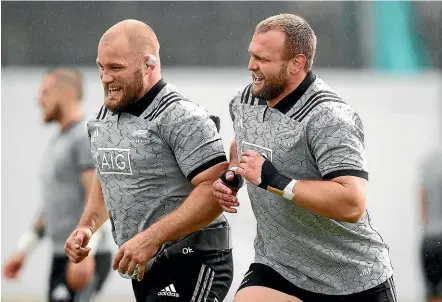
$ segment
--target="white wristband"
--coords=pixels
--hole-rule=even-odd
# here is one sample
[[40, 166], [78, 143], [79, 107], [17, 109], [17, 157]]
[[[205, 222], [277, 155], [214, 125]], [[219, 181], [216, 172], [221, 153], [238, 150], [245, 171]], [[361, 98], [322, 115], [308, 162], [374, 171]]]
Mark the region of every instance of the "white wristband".
[[102, 237], [102, 231], [99, 229], [92, 235], [88, 243], [88, 247], [91, 249], [89, 253], [89, 255], [93, 255], [92, 256], [96, 254], [98, 247], [99, 244]]
[[25, 233], [18, 239], [17, 246], [18, 251], [23, 253], [28, 254], [34, 250], [34, 249], [38, 244], [40, 240], [40, 239], [36, 233], [37, 232], [31, 231], [29, 231]]
[[283, 197], [289, 200], [293, 200], [294, 196], [293, 189], [297, 181], [297, 180], [292, 179], [288, 185], [284, 188], [283, 193]]

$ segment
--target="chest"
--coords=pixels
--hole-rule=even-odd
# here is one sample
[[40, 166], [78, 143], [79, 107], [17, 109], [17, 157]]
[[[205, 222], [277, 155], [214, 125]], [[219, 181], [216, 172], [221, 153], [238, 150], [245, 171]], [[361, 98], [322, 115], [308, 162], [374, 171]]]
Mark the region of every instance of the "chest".
[[263, 106], [251, 106], [239, 104], [234, 108], [235, 115], [234, 128], [238, 146], [239, 153], [249, 150], [257, 151], [263, 154], [276, 165], [282, 165], [285, 163], [296, 161], [305, 161], [306, 155], [308, 148], [305, 138], [304, 126], [291, 119], [286, 115], [274, 109]]
[[92, 122], [87, 126], [91, 137], [91, 148], [95, 165], [100, 174], [131, 175], [137, 175], [149, 173], [161, 168], [163, 163], [162, 159], [168, 148], [164, 143], [158, 133], [156, 125], [143, 119], [126, 117], [122, 118], [115, 117], [99, 122]]

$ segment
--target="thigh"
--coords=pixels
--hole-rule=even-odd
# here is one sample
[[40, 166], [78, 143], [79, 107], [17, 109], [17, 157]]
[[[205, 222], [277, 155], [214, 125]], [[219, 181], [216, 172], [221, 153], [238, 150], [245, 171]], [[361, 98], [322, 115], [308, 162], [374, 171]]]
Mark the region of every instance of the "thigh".
[[132, 285], [137, 302], [165, 302], [172, 301], [176, 302], [217, 301], [221, 302], [227, 294], [233, 279], [233, 266], [232, 253], [231, 252], [201, 253], [195, 253], [188, 255], [178, 255], [168, 258], [162, 257], [147, 273], [142, 281], [132, 280]]
[[257, 263], [252, 263], [249, 269], [246, 273], [235, 296], [235, 302], [255, 301], [292, 302], [305, 301], [301, 298], [306, 295], [307, 292], [297, 287], [290, 282], [273, 269], [265, 265]]
[[256, 302], [270, 302], [268, 301], [277, 302], [301, 302], [303, 301], [294, 296], [289, 295], [284, 293], [267, 287], [259, 286], [249, 286], [243, 288], [236, 293], [234, 300], [234, 302], [247, 302], [251, 301]]
[[76, 292], [72, 291], [67, 285], [66, 280], [66, 268], [69, 260], [66, 256], [62, 255], [53, 255], [52, 262], [50, 274], [49, 284], [48, 301], [53, 302], [71, 302], [75, 300]]

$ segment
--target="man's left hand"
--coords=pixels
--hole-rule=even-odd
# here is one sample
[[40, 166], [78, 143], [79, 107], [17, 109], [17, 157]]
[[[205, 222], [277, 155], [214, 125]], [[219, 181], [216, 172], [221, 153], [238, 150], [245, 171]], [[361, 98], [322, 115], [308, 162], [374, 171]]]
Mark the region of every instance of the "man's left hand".
[[138, 273], [137, 278], [140, 282], [142, 280], [145, 272], [145, 265], [150, 261], [157, 251], [161, 244], [156, 240], [156, 236], [152, 236], [151, 232], [147, 230], [138, 234], [122, 245], [116, 254], [113, 261], [113, 269], [118, 270], [123, 274], [127, 273], [130, 277], [132, 275], [138, 264]]
[[262, 166], [265, 160], [265, 159], [259, 152], [255, 151], [246, 151], [241, 154], [240, 160], [240, 164], [237, 170], [237, 174], [243, 176], [246, 180], [255, 185], [259, 185], [261, 182]]

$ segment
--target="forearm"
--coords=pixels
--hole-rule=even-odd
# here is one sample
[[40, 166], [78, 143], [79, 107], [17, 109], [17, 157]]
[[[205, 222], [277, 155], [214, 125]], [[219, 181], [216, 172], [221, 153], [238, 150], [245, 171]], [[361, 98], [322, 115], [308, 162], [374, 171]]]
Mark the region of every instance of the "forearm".
[[203, 228], [206, 226], [222, 213], [222, 209], [213, 197], [212, 190], [213, 181], [211, 180], [200, 183], [192, 192], [180, 207], [163, 218], [146, 230], [155, 236], [160, 243], [164, 243], [169, 241], [178, 239], [193, 232]]
[[231, 167], [235, 167], [239, 166], [238, 156], [237, 149], [236, 139], [234, 139], [232, 143], [230, 148], [229, 163], [229, 168]]
[[21, 235], [17, 243], [17, 250], [25, 254], [29, 254], [36, 248], [40, 241], [44, 237], [45, 229], [45, 222], [43, 213], [40, 213], [33, 225], [31, 230], [29, 230]]
[[87, 202], [82, 216], [79, 221], [78, 226], [86, 227], [90, 228], [94, 232], [105, 222], [108, 217], [108, 213], [106, 207], [100, 183], [96, 174], [94, 174], [91, 185], [89, 197]]
[[33, 230], [37, 235], [40, 238], [44, 237], [45, 229], [45, 225], [44, 216], [41, 212], [33, 225]]
[[[349, 186], [333, 181], [317, 181], [301, 180], [296, 182], [296, 184], [293, 189], [294, 197], [292, 201], [296, 204], [312, 212], [321, 216], [340, 221], [357, 222], [365, 209], [365, 197], [357, 190], [355, 190], [353, 186]], [[364, 210], [360, 208], [364, 206]]]

